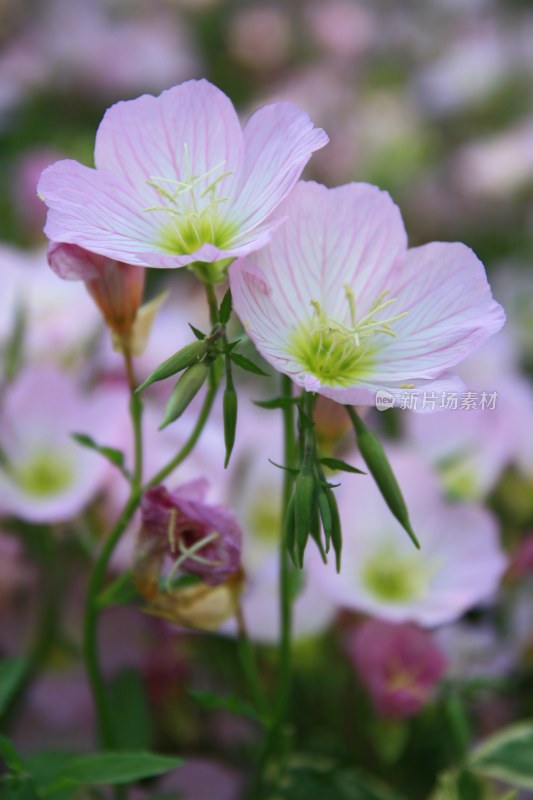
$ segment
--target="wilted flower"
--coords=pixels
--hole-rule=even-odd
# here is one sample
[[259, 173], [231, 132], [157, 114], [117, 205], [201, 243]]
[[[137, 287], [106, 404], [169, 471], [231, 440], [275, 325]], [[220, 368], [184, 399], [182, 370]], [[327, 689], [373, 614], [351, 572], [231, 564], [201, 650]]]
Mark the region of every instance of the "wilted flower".
[[206, 271], [205, 276], [218, 279], [227, 260], [254, 251], [269, 241], [274, 225], [265, 221], [294, 185], [313, 151], [327, 143], [326, 133], [313, 127], [308, 115], [289, 102], [266, 105], [251, 117], [243, 131], [231, 101], [217, 88], [204, 80], [186, 82], [155, 97], [148, 95], [110, 107], [98, 130], [95, 152], [96, 171], [71, 160], [59, 161], [43, 173], [38, 190], [50, 209], [45, 232], [52, 241], [67, 242], [111, 258], [137, 265], [168, 268], [200, 262], [225, 262]]
[[59, 277], [65, 280], [82, 280], [91, 296], [99, 308], [108, 326], [120, 337], [126, 337], [131, 331], [142, 299], [145, 279], [145, 272], [142, 268], [92, 253], [75, 245], [56, 243], [51, 243], [48, 253], [48, 259], [50, 266]]
[[416, 714], [428, 701], [445, 672], [446, 664], [444, 656], [429, 634], [410, 624], [397, 625], [377, 620], [367, 620], [357, 627], [348, 638], [347, 649], [362, 682], [368, 691], [378, 713], [386, 717], [407, 718]]
[[369, 613], [392, 622], [413, 622], [430, 627], [455, 620], [471, 607], [488, 600], [496, 591], [508, 563], [499, 543], [496, 522], [488, 510], [469, 504], [444, 502], [435, 476], [423, 461], [408, 453], [397, 452], [388, 454], [407, 504], [413, 528], [421, 544], [421, 550], [417, 550], [387, 508], [379, 491], [373, 483], [362, 478], [345, 478], [341, 487], [336, 490], [343, 531], [342, 564], [340, 574], [316, 559], [311, 562], [324, 593], [344, 607]]
[[161, 485], [148, 490], [143, 497], [141, 505], [142, 524], [137, 547], [136, 569], [142, 577], [144, 562], [157, 560], [158, 574], [161, 574], [166, 558], [172, 559], [172, 565], [165, 578], [167, 585], [172, 587], [172, 578], [184, 571], [199, 576], [206, 583], [214, 586], [222, 583], [240, 568], [241, 533], [233, 513], [221, 505], [209, 505], [204, 500], [207, 489], [207, 480], [197, 479], [170, 491]]
[[251, 338], [267, 361], [308, 391], [319, 392], [341, 403], [374, 404], [377, 390], [385, 389], [398, 399], [411, 390], [457, 389], [461, 382], [448, 371], [502, 327], [505, 313], [493, 299], [483, 266], [470, 249], [459, 243], [434, 243], [409, 250], [400, 213], [387, 193], [367, 184], [351, 184], [331, 190], [314, 183], [300, 182], [279, 212], [289, 217], [272, 242], [254, 257], [240, 260], [229, 270], [234, 307]]

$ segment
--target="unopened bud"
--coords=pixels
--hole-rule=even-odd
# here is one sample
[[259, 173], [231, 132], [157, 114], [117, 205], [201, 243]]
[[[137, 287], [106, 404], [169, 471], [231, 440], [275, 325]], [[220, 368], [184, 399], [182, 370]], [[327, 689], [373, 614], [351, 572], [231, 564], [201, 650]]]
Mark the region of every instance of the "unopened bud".
[[126, 337], [130, 332], [135, 321], [136, 315], [142, 300], [145, 278], [145, 268], [120, 262], [88, 251], [76, 245], [63, 243], [51, 243], [48, 252], [49, 265], [58, 276], [66, 280], [83, 280], [89, 293], [100, 310], [106, 323], [113, 332], [121, 337]]
[[205, 361], [200, 361], [187, 369], [179, 379], [166, 405], [164, 419], [159, 429], [161, 430], [180, 417], [203, 385], [208, 376], [209, 368]]
[[191, 366], [200, 360], [207, 353], [208, 343], [204, 340], [200, 341], [195, 341], [185, 346], [159, 365], [142, 384], [135, 391], [140, 392], [153, 383], [163, 380]]
[[303, 568], [304, 553], [311, 530], [313, 518], [314, 494], [314, 487], [315, 481], [310, 471], [306, 470], [299, 473], [295, 483], [294, 494], [295, 540], [298, 565]]
[[236, 392], [234, 386], [231, 384], [226, 386], [224, 393], [223, 400], [224, 432], [224, 438], [226, 451], [224, 467], [227, 468], [233, 448], [235, 440], [237, 417], [238, 401]]

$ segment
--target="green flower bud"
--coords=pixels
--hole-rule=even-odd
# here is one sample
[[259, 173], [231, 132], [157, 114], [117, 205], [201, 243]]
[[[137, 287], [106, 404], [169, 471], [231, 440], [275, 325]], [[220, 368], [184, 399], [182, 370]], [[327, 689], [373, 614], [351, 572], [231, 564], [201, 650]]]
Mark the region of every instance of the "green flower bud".
[[140, 392], [153, 383], [167, 378], [191, 366], [200, 360], [206, 354], [208, 347], [208, 343], [205, 339], [201, 341], [195, 341], [185, 346], [159, 365], [141, 385], [135, 391]]
[[187, 369], [179, 379], [166, 405], [164, 419], [159, 429], [161, 430], [181, 416], [200, 389], [207, 378], [209, 370], [208, 364], [203, 360], [194, 364]]
[[224, 436], [226, 451], [224, 468], [227, 468], [234, 444], [235, 438], [237, 418], [237, 413], [238, 405], [237, 394], [233, 385], [226, 385], [223, 397]]

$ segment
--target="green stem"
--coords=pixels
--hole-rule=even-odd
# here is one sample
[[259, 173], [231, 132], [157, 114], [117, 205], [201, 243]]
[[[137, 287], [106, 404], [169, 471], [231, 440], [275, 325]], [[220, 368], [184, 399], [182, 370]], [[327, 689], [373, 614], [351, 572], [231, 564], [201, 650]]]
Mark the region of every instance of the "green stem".
[[215, 291], [212, 283], [205, 283], [206, 295], [209, 308], [210, 316], [210, 321], [212, 326], [216, 325], [219, 319], [219, 313], [218, 304]]
[[[284, 471], [284, 478], [282, 500], [282, 522], [279, 555], [280, 638], [278, 654], [278, 684], [274, 714], [260, 755], [259, 764], [252, 789], [251, 795], [254, 800], [261, 800], [264, 796], [264, 772], [270, 758], [279, 747], [280, 738], [287, 715], [291, 683], [291, 651], [292, 611], [291, 570], [286, 539], [287, 532], [286, 515], [293, 488], [293, 475], [288, 471]], [[284, 435], [284, 466], [293, 467], [295, 462], [295, 441], [294, 410], [291, 404], [283, 409]], [[282, 376], [281, 385], [281, 394], [288, 397], [292, 395], [292, 382], [287, 376]]]
[[84, 621], [84, 657], [89, 681], [98, 718], [100, 738], [103, 748], [112, 748], [114, 744], [114, 734], [112, 720], [106, 696], [105, 684], [100, 665], [98, 651], [98, 624], [100, 609], [98, 598], [106, 573], [109, 561], [115, 548], [137, 509], [141, 498], [141, 491], [132, 489], [127, 502], [113, 530], [105, 542], [92, 570], [89, 582]]
[[239, 606], [236, 614], [239, 636], [237, 644], [238, 653], [245, 679], [248, 685], [255, 708], [263, 720], [267, 718], [269, 713], [268, 703], [263, 691], [259, 677], [253, 648], [248, 635], [246, 627], [245, 620], [241, 606]]

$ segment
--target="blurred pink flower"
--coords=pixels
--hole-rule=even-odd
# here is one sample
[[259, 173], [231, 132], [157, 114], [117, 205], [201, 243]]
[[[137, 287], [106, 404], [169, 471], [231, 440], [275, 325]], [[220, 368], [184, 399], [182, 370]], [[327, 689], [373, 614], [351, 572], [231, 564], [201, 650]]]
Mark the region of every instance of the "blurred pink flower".
[[446, 666], [444, 655], [428, 633], [410, 624], [397, 625], [377, 620], [366, 620], [349, 634], [346, 645], [350, 657], [364, 686], [368, 691], [378, 713], [382, 716], [401, 719], [416, 715], [429, 700], [444, 674]]
[[169, 492], [163, 485], [151, 488], [144, 495], [141, 503], [142, 523], [137, 548], [142, 562], [144, 553], [170, 557], [173, 562], [168, 576], [177, 575], [179, 571], [199, 575], [208, 585], [215, 586], [225, 581], [240, 569], [241, 533], [234, 514], [222, 505], [210, 505], [206, 503], [207, 481], [198, 478]]
[[409, 452], [391, 451], [389, 457], [405, 498], [414, 530], [421, 544], [421, 550], [417, 550], [386, 506], [378, 489], [369, 477], [345, 478], [341, 486], [336, 490], [343, 532], [342, 564], [340, 574], [316, 558], [309, 563], [323, 592], [341, 606], [358, 611], [363, 611], [391, 622], [413, 622], [426, 627], [434, 627], [457, 619], [471, 607], [489, 601], [495, 593], [508, 562], [499, 542], [496, 521], [486, 509], [464, 503], [445, 503], [434, 474], [420, 458]]
[[455, 390], [463, 384], [449, 371], [503, 326], [505, 317], [501, 306], [493, 300], [482, 264], [470, 249], [460, 243], [434, 243], [408, 250], [405, 230], [398, 210], [387, 193], [367, 184], [350, 184], [332, 189], [313, 183], [300, 182], [278, 213], [288, 218], [272, 242], [252, 258], [240, 259], [230, 269], [233, 305], [245, 328], [265, 359], [308, 391], [319, 392], [341, 403], [374, 404], [377, 390], [385, 389], [398, 400], [412, 389]]
[[14, 516], [31, 522], [52, 523], [68, 520], [79, 514], [105, 485], [113, 467], [100, 455], [79, 445], [70, 435], [75, 432], [87, 433], [106, 445], [120, 446], [126, 433], [123, 408], [115, 392], [100, 389], [84, 396], [67, 375], [52, 368], [37, 367], [25, 369], [6, 391], [0, 417], [0, 436], [6, 462], [0, 471], [0, 514]]
[[260, 5], [240, 8], [231, 20], [228, 33], [228, 46], [232, 57], [244, 65], [260, 70], [269, 70], [282, 66], [289, 56], [291, 47], [291, 20], [286, 10], [282, 7], [277, 7], [273, 5]]
[[[435, 467], [445, 490], [451, 497], [470, 500], [481, 500], [493, 489], [506, 466], [513, 462], [526, 474], [533, 474], [533, 387], [519, 372], [519, 353], [506, 331], [498, 334], [460, 365], [458, 372], [470, 390], [471, 403], [463, 402], [461, 395], [456, 398], [456, 409], [439, 411], [437, 425], [426, 415], [406, 414], [407, 431], [410, 438]], [[486, 402], [492, 396], [495, 402]]]
[[71, 160], [61, 161], [44, 171], [38, 190], [50, 209], [45, 230], [51, 240], [75, 244], [105, 256], [141, 266], [179, 267], [196, 262], [215, 262], [246, 254], [265, 244], [270, 239], [274, 224], [265, 221], [294, 185], [313, 151], [327, 144], [327, 134], [313, 127], [308, 115], [290, 103], [275, 103], [257, 111], [242, 130], [231, 101], [216, 87], [204, 80], [186, 82], [155, 97], [148, 95], [114, 105], [106, 113], [98, 131], [95, 152], [96, 171]]
[[369, 48], [374, 37], [374, 19], [371, 13], [364, 5], [348, 0], [315, 0], [306, 9], [308, 26], [313, 37], [323, 50], [336, 59], [354, 59]]
[[106, 257], [91, 253], [75, 245], [51, 243], [48, 252], [48, 261], [51, 268], [60, 278], [70, 281], [83, 280], [89, 293], [99, 308], [108, 326], [120, 336], [126, 336], [131, 330], [143, 297], [145, 278], [145, 271], [137, 266], [120, 262]]
[[0, 344], [10, 335], [13, 328], [18, 307], [22, 307], [26, 320], [24, 344], [24, 357], [31, 362], [43, 363], [78, 360], [71, 357], [87, 345], [101, 327], [100, 315], [81, 284], [69, 286], [55, 277], [47, 265], [45, 249], [28, 252], [0, 244], [0, 269], [2, 273], [2, 290], [0, 294]]

